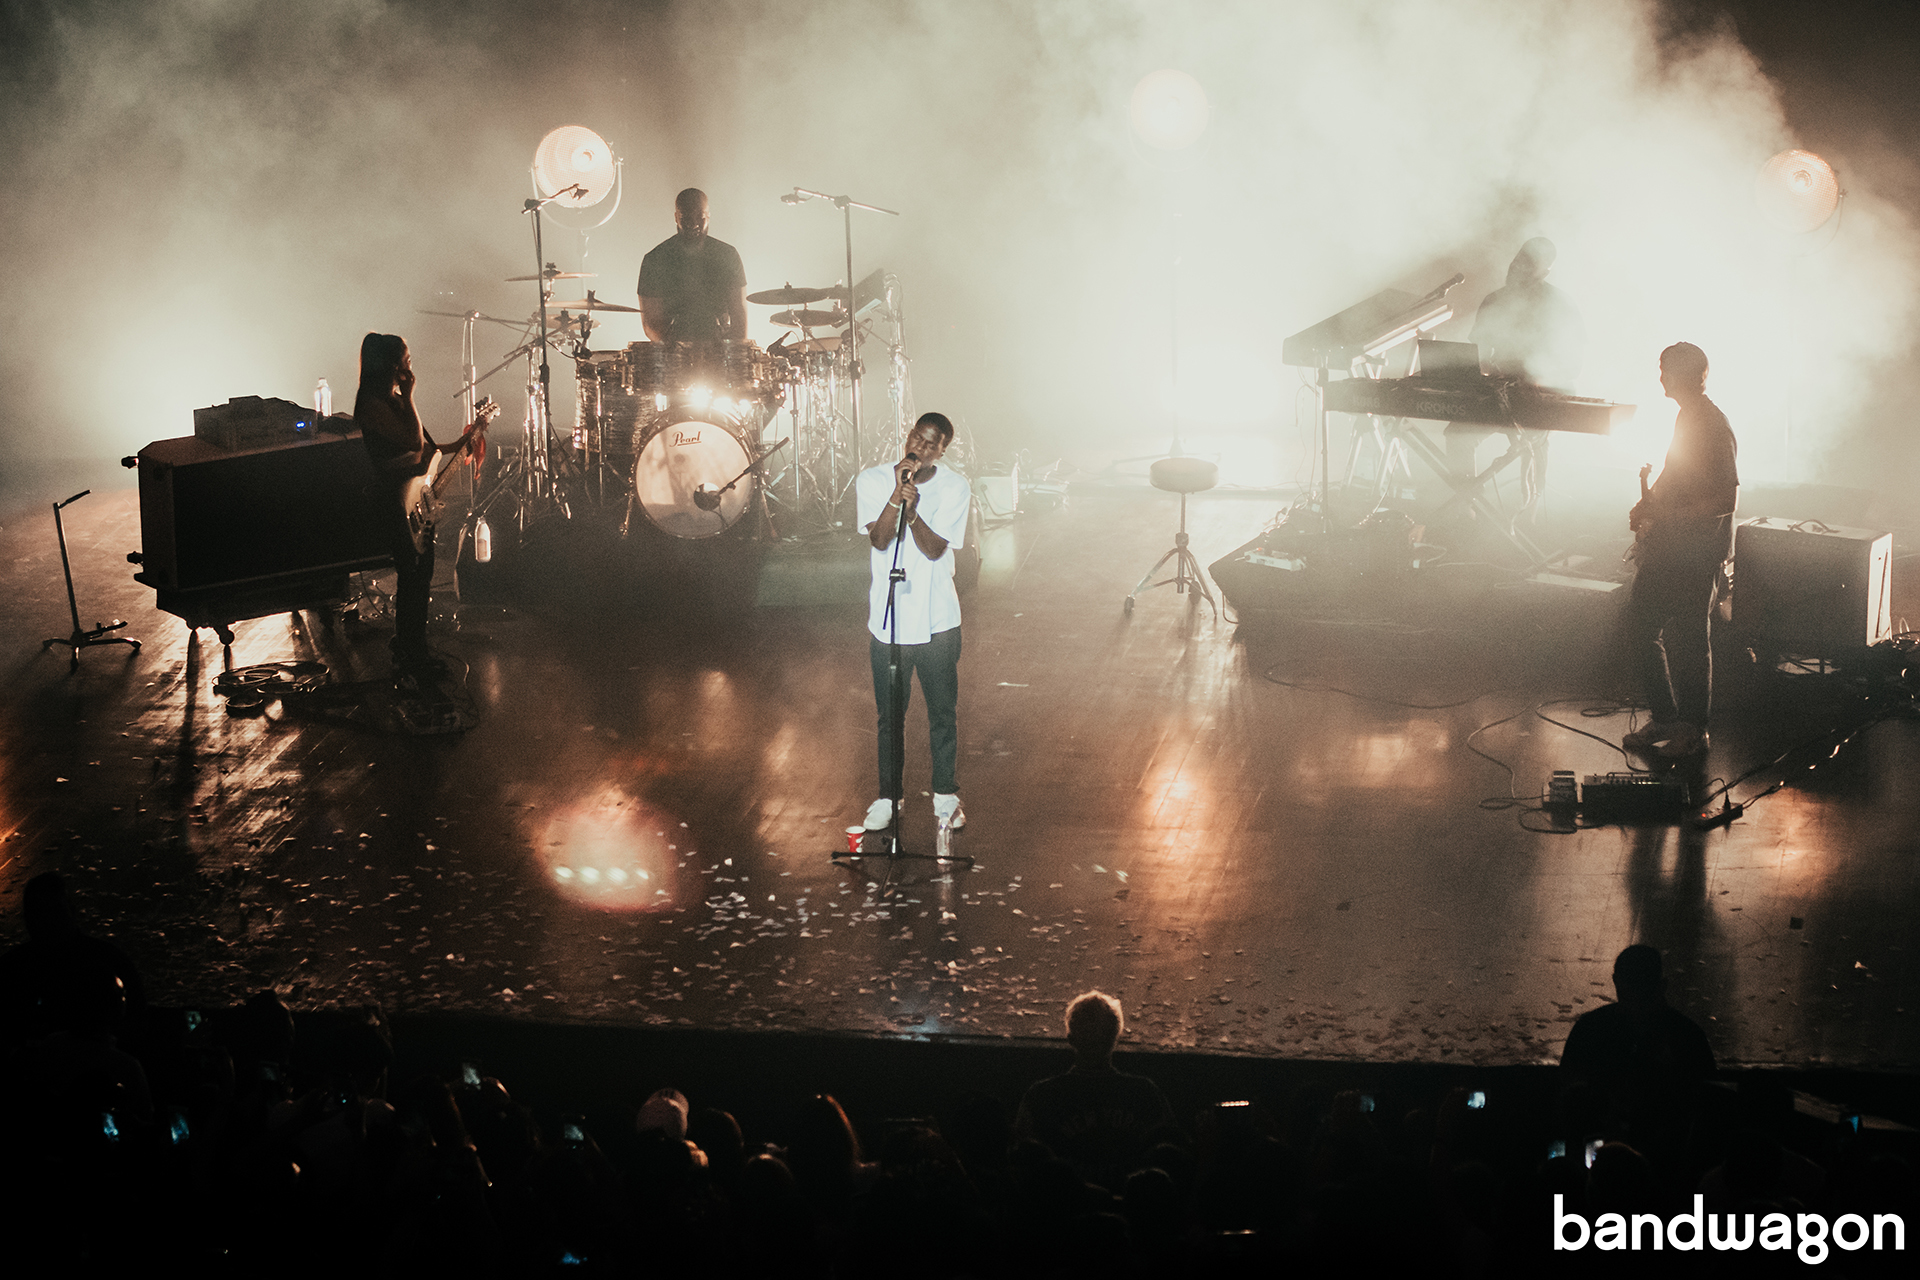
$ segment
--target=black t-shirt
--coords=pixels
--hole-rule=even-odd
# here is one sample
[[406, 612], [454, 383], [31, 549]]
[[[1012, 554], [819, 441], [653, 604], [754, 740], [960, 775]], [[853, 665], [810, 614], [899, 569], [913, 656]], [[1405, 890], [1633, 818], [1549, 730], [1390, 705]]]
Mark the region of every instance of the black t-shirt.
[[641, 298], [655, 297], [664, 300], [668, 337], [675, 340], [697, 340], [731, 336], [723, 331], [735, 293], [747, 284], [741, 257], [732, 246], [708, 236], [691, 247], [676, 233], [644, 256], [637, 288]]
[[1018, 1126], [1023, 1133], [1043, 1143], [1057, 1156], [1074, 1165], [1082, 1174], [1106, 1185], [1108, 1180], [1123, 1179], [1145, 1155], [1149, 1133], [1171, 1120], [1171, 1109], [1152, 1079], [1116, 1072], [1071, 1071], [1031, 1085], [1022, 1100]]
[[1573, 1025], [1561, 1054], [1562, 1068], [1631, 1103], [1655, 1102], [1684, 1095], [1694, 1084], [1709, 1077], [1716, 1068], [1711, 1048], [1704, 1031], [1683, 1013], [1663, 1004], [1638, 1015], [1618, 1002], [1584, 1013]]
[[[1725, 414], [1703, 396], [1696, 407], [1683, 407], [1677, 417], [1673, 437], [1659, 476], [1651, 490], [1650, 513], [1656, 522], [1649, 536], [1649, 549], [1657, 553], [1683, 554], [1693, 549], [1722, 558], [1731, 550], [1733, 517], [1738, 491], [1737, 443]], [[1683, 520], [1661, 517], [1664, 510], [1705, 510], [1714, 514]]]

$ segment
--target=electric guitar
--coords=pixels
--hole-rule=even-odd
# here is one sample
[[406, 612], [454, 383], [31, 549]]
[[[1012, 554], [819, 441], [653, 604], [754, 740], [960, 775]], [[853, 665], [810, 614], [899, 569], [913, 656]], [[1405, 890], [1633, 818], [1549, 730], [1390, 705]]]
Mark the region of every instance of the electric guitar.
[[443, 506], [442, 490], [456, 468], [445, 465], [446, 461], [469, 451], [484, 450], [485, 428], [500, 411], [500, 406], [488, 396], [476, 405], [474, 418], [457, 443], [449, 450], [435, 453], [421, 473], [408, 479], [401, 499], [416, 552], [424, 553], [428, 534]]
[[[1630, 516], [1629, 524], [1630, 529], [1635, 535], [1633, 546], [1626, 552], [1624, 558], [1631, 561], [1637, 559], [1647, 536], [1650, 522], [1644, 514]], [[1648, 478], [1653, 466], [1649, 463], [1643, 465], [1639, 472], [1640, 504], [1635, 510], [1644, 513], [1644, 505], [1650, 496]]]

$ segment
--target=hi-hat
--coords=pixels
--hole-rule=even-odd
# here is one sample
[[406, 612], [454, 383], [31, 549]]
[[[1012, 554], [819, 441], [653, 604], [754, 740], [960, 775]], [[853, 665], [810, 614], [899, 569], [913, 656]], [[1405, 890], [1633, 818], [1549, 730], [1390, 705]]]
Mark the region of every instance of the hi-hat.
[[549, 269], [538, 275], [523, 275], [505, 278], [507, 282], [524, 282], [536, 280], [542, 280], [596, 278], [596, 273], [561, 272]]
[[842, 327], [848, 322], [844, 312], [837, 310], [828, 311], [808, 310], [781, 311], [771, 317], [772, 323], [788, 327], [802, 328], [821, 327]]
[[845, 296], [845, 291], [840, 289], [795, 287], [790, 284], [782, 288], [763, 291], [747, 295], [746, 301], [760, 305], [789, 306], [801, 305]]

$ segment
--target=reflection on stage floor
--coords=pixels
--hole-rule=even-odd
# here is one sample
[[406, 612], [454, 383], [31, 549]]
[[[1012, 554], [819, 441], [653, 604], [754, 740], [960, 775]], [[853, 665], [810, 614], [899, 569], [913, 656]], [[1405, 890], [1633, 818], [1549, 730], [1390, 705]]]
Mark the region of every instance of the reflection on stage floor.
[[[66, 512], [83, 615], [126, 617], [142, 651], [90, 650], [75, 674], [39, 641], [69, 630], [51, 521], [23, 511], [5, 526], [7, 700], [0, 758], [0, 880], [12, 932], [25, 878], [48, 867], [68, 872], [85, 915], [135, 955], [159, 1000], [213, 1005], [270, 985], [307, 1007], [377, 1001], [397, 1011], [898, 1036], [1053, 1037], [1066, 999], [1091, 986], [1120, 995], [1138, 1045], [1318, 1059], [1500, 1063], [1553, 1061], [1572, 1018], [1610, 996], [1610, 961], [1628, 941], [1651, 941], [1667, 953], [1674, 1002], [1707, 1027], [1722, 1062], [1888, 1066], [1920, 1063], [1913, 919], [1920, 738], [1912, 718], [1885, 717], [1834, 747], [1871, 714], [1870, 693], [1838, 676], [1777, 676], [1726, 654], [1708, 781], [1794, 755], [1737, 788], [1738, 800], [1788, 782], [1721, 830], [1664, 823], [1551, 832], [1537, 802], [1552, 770], [1618, 771], [1628, 718], [1608, 638], [1616, 598], [1524, 583], [1489, 565], [1435, 566], [1417, 601], [1388, 592], [1219, 622], [1189, 597], [1151, 591], [1126, 618], [1121, 601], [1173, 532], [1174, 501], [1137, 483], [1076, 487], [1062, 506], [987, 530], [979, 584], [964, 600], [960, 767], [970, 871], [903, 866], [892, 895], [830, 859], [874, 795], [874, 713], [859, 597], [827, 573], [815, 604], [755, 607], [753, 581], [782, 550], [682, 548], [665, 569], [585, 526], [545, 538], [519, 592], [470, 588], [457, 603], [444, 565], [433, 643], [453, 660], [473, 727], [450, 735], [399, 733], [385, 688], [385, 629], [312, 612], [239, 624], [234, 664], [310, 659], [329, 665], [333, 693], [235, 716], [215, 692], [221, 648], [156, 611], [122, 560], [139, 538], [133, 493], [99, 493]], [[1188, 524], [1203, 565], [1254, 537], [1277, 500], [1222, 491], [1193, 499]], [[923, 715], [909, 723], [907, 846], [933, 845]]]

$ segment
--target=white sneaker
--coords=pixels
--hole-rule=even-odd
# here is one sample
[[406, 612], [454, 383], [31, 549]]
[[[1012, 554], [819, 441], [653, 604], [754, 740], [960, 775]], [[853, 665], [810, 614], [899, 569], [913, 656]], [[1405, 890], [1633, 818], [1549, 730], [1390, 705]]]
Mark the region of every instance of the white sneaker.
[[944, 824], [951, 830], [959, 830], [965, 826], [966, 818], [961, 806], [960, 797], [956, 794], [935, 794], [934, 799], [934, 808], [936, 820]]
[[885, 830], [890, 826], [892, 819], [892, 801], [886, 798], [874, 800], [867, 811], [863, 824], [865, 831], [876, 832]]

